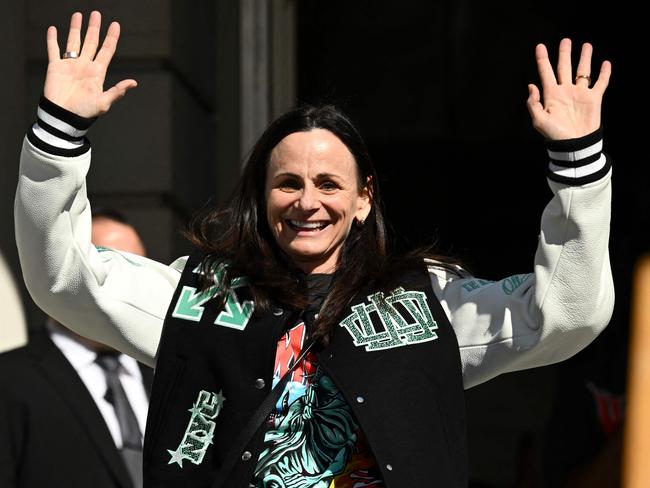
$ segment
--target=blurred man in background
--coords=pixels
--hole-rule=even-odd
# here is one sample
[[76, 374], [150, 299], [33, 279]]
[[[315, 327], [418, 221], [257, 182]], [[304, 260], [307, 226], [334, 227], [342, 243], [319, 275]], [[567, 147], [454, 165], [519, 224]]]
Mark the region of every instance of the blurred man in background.
[[[4, 488], [56, 486], [74, 488], [138, 488], [142, 486], [142, 445], [152, 373], [150, 369], [140, 365], [133, 359], [107, 347], [75, 334], [49, 317], [45, 329], [31, 334], [27, 346], [0, 355], [0, 485]], [[144, 256], [145, 248], [135, 229], [117, 212], [104, 210], [93, 213], [92, 242], [97, 248], [110, 248]]]

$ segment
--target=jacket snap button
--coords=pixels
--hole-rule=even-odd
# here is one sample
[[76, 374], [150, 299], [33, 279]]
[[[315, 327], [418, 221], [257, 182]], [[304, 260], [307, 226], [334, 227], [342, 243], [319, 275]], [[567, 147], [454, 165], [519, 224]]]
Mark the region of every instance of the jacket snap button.
[[392, 471], [393, 469], [392, 465], [388, 464], [387, 463], [386, 468], [387, 470]]
[[357, 402], [359, 403], [363, 403], [365, 400], [362, 396], [358, 396], [356, 399]]
[[249, 451], [245, 451], [242, 455], [241, 458], [243, 461], [247, 461], [251, 459], [252, 455]]
[[277, 316], [281, 316], [283, 313], [283, 309], [279, 308], [276, 308], [273, 312], [274, 315]]
[[263, 389], [265, 386], [265, 382], [263, 379], [259, 378], [255, 380], [254, 385], [256, 389]]

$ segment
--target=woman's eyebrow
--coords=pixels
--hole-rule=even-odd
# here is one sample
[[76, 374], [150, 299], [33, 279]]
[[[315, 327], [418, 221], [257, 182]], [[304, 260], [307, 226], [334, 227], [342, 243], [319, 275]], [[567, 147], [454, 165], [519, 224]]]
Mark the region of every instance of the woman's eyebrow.
[[288, 177], [301, 178], [300, 175], [290, 172], [282, 172], [272, 176], [274, 177], [272, 178]]
[[320, 174], [316, 175], [316, 179], [336, 178], [340, 180], [341, 176], [337, 174], [333, 173], [318, 173]]
[[[322, 179], [333, 178], [339, 179], [342, 177], [338, 174], [334, 173], [319, 173], [313, 178], [318, 180]], [[274, 179], [284, 177], [302, 178], [302, 176], [298, 174], [290, 172], [283, 172], [272, 176]]]

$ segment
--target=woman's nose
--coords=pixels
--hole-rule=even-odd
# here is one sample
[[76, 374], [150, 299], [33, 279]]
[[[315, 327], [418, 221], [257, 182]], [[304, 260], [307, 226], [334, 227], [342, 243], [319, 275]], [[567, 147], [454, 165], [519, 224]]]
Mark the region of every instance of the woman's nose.
[[302, 190], [301, 195], [298, 201], [298, 205], [301, 210], [306, 211], [315, 210], [318, 206], [318, 198], [317, 194], [316, 189], [308, 186], [305, 186]]

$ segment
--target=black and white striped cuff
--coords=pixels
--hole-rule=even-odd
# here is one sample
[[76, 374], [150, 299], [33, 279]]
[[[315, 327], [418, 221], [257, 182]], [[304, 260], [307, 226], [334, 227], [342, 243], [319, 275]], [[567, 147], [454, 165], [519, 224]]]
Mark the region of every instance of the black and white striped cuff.
[[603, 178], [609, 171], [611, 167], [611, 160], [602, 150], [603, 145], [602, 134], [602, 127], [594, 132], [579, 138], [557, 141], [546, 141], [547, 149], [550, 160], [547, 175], [550, 180], [569, 185], [581, 185], [593, 182]]
[[68, 157], [78, 156], [90, 150], [90, 141], [84, 136], [96, 118], [85, 118], [71, 112], [59, 106], [42, 96], [40, 100], [37, 112], [37, 120], [27, 132], [27, 139], [36, 147], [48, 153]]

